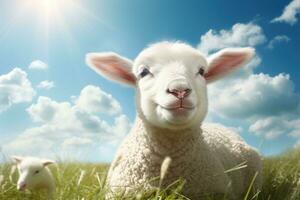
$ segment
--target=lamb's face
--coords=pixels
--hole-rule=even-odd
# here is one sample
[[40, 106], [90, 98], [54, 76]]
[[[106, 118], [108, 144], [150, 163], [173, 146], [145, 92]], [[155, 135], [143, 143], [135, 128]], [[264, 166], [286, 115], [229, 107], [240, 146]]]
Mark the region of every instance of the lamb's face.
[[35, 189], [42, 188], [44, 185], [45, 179], [47, 178], [46, 165], [53, 163], [53, 161], [45, 160], [41, 160], [37, 158], [29, 157], [24, 158], [20, 157], [13, 157], [16, 163], [17, 161], [17, 166], [19, 174], [19, 178], [17, 184], [17, 189], [21, 191], [25, 190], [26, 189]]
[[207, 110], [207, 101], [206, 84], [218, 79], [226, 75], [235, 69], [248, 62], [254, 54], [253, 48], [228, 48], [220, 51], [206, 58], [196, 49], [186, 44], [178, 42], [161, 42], [151, 46], [140, 53], [134, 62], [115, 53], [91, 53], [87, 55], [86, 60], [87, 64], [98, 73], [107, 78], [127, 85], [133, 86], [137, 88], [137, 108], [139, 113], [149, 122], [156, 126], [173, 129], [179, 129], [199, 124], [205, 117]]
[[192, 126], [193, 125], [199, 125], [206, 115], [207, 109], [207, 101], [206, 82], [204, 75], [207, 66], [207, 62], [204, 56], [197, 50], [187, 45], [180, 43], [176, 43], [172, 45], [166, 43], [162, 43], [148, 48], [141, 52], [134, 62], [133, 71], [137, 81], [137, 88], [138, 93], [137, 97], [139, 112], [151, 123], [157, 126], [172, 129], [178, 129]]
[[31, 189], [35, 188], [37, 184], [41, 181], [40, 179], [42, 174], [43, 174], [45, 169], [41, 163], [31, 163], [25, 162], [18, 165], [19, 177], [17, 185], [17, 188], [18, 190]]

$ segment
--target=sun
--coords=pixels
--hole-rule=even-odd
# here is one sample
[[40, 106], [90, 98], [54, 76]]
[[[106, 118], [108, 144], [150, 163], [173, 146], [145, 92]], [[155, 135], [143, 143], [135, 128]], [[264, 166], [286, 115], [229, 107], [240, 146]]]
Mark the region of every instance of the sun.
[[75, 4], [75, 0], [25, 0], [25, 3], [26, 9], [34, 13], [38, 17], [44, 18], [47, 19], [53, 19], [58, 18], [64, 15], [69, 12], [73, 9], [74, 11]]
[[40, 26], [49, 27], [53, 26], [55, 30], [58, 26], [67, 26], [71, 23], [73, 24], [82, 20], [83, 19], [95, 20], [101, 22], [101, 20], [92, 12], [84, 6], [84, 0], [22, 0], [22, 6], [24, 11], [28, 14], [25, 18], [30, 18], [36, 21], [38, 21], [37, 25]]
[[16, 4], [11, 4], [14, 11], [10, 13], [1, 29], [0, 26], [0, 41], [9, 36], [9, 33], [21, 27], [30, 33], [34, 37], [28, 38], [33, 42], [37, 42], [38, 46], [43, 46], [43, 49], [48, 49], [52, 43], [56, 38], [63, 38], [63, 40], [66, 44], [71, 46], [70, 50], [78, 47], [78, 42], [76, 38], [75, 31], [77, 28], [82, 26], [96, 23], [106, 28], [111, 28], [111, 26], [102, 20], [98, 12], [100, 10], [104, 8], [102, 6], [97, 9], [97, 14], [95, 14], [94, 8], [89, 7], [89, 3], [85, 0], [18, 0]]
[[36, 3], [36, 7], [41, 9], [42, 12], [43, 10], [45, 14], [50, 16], [55, 14], [58, 10], [58, 9], [62, 11], [67, 8], [66, 5], [67, 4], [62, 3], [67, 1], [61, 0], [62, 1], [54, 0], [35, 0], [34, 1], [39, 3]]

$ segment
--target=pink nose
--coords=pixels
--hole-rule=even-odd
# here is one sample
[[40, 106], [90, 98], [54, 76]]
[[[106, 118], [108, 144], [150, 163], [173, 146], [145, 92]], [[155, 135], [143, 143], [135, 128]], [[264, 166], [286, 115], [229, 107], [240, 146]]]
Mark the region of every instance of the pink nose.
[[187, 89], [189, 88], [185, 89], [179, 89], [181, 90], [177, 89], [167, 89], [167, 93], [169, 93], [180, 99], [182, 99], [186, 97], [191, 93], [191, 89]]
[[21, 182], [20, 184], [19, 182], [17, 189], [20, 191], [25, 190], [26, 186], [26, 183], [25, 182]]

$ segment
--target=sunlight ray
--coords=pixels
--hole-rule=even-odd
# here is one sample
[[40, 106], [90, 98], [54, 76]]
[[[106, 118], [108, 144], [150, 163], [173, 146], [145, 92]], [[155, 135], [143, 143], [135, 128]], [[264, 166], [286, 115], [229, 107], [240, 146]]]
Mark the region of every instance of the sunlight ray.
[[44, 50], [48, 52], [50, 38], [53, 33], [60, 33], [67, 40], [65, 40], [72, 50], [79, 49], [79, 45], [74, 36], [73, 30], [75, 27], [85, 23], [94, 23], [101, 26], [111, 30], [116, 30], [116, 28], [111, 26], [90, 10], [83, 6], [83, 1], [79, 0], [26, 0], [21, 2], [16, 6], [17, 10], [16, 9], [14, 13], [10, 20], [1, 27], [3, 27], [0, 31], [0, 41], [5, 39], [11, 31], [15, 31], [18, 26], [25, 22], [33, 23], [33, 27], [27, 27], [35, 30], [35, 39], [41, 38], [43, 44], [38, 44], [43, 46]]

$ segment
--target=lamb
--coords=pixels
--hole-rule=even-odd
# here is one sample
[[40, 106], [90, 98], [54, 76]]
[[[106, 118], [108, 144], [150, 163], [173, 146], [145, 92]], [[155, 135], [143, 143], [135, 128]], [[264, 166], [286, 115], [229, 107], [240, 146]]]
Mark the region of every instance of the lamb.
[[55, 191], [55, 186], [54, 179], [50, 171], [47, 166], [54, 163], [54, 161], [46, 159], [41, 159], [33, 157], [12, 156], [13, 161], [17, 164], [17, 166], [19, 174], [19, 178], [17, 184], [17, 189], [20, 191], [24, 191], [25, 189], [34, 190], [38, 190], [43, 189], [47, 191], [47, 194], [49, 198], [53, 198]]
[[[201, 199], [208, 195], [228, 194], [233, 199], [240, 199], [247, 190], [253, 178], [254, 181], [254, 190], [260, 190], [262, 180], [262, 160], [257, 150], [251, 147], [236, 133], [220, 125], [214, 124], [202, 124], [208, 110], [207, 85], [223, 77], [238, 68], [248, 63], [255, 54], [255, 50], [251, 48], [226, 48], [206, 58], [201, 52], [187, 44], [180, 42], [170, 42], [166, 41], [153, 44], [141, 52], [134, 61], [128, 59], [112, 52], [96, 53], [89, 53], [86, 57], [87, 65], [101, 75], [113, 81], [135, 87], [136, 91], [136, 97], [137, 115], [132, 129], [119, 148], [108, 172], [108, 186], [113, 193], [123, 192], [131, 195], [138, 188], [152, 189], [161, 185], [156, 181], [151, 181], [160, 175], [160, 168], [164, 158], [168, 157], [172, 160], [162, 184], [167, 186], [180, 178], [186, 181], [182, 193], [191, 199]], [[225, 171], [243, 163], [248, 166], [242, 169], [226, 173]]]

